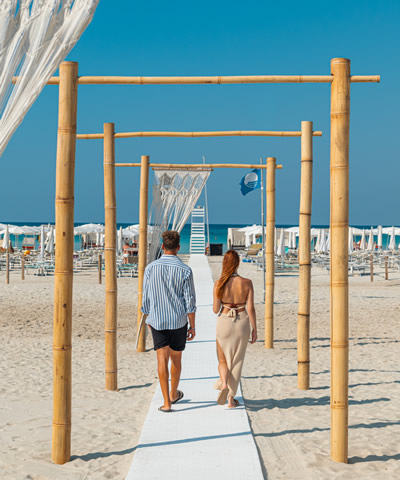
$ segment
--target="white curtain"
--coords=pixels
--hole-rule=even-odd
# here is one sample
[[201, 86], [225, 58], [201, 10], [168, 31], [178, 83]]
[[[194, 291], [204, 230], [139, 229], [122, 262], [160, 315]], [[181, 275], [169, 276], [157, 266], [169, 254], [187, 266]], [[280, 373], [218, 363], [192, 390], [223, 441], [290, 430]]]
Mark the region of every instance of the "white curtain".
[[161, 233], [168, 229], [174, 230], [180, 232], [183, 228], [193, 209], [210, 174], [210, 170], [195, 170], [191, 171], [183, 170], [175, 170], [159, 169], [154, 172], [153, 198], [150, 212], [149, 223], [152, 227], [149, 237], [150, 244], [149, 261], [153, 261], [157, 256], [160, 245]]
[[[68, 54], [73, 48], [92, 19], [99, 0], [0, 0], [0, 157], [4, 151], [8, 142], [30, 108], [37, 98], [48, 81]], [[13, 84], [13, 76], [18, 76], [18, 80]]]

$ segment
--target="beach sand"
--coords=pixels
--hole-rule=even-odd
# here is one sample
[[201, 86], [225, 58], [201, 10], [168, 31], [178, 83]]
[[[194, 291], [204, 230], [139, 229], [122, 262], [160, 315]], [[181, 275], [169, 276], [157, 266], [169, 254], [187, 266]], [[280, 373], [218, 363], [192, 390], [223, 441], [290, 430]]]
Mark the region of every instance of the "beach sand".
[[[324, 269], [312, 268], [311, 364], [311, 390], [297, 390], [296, 336], [298, 275], [294, 273], [277, 275], [275, 293], [275, 349], [266, 351], [263, 344], [262, 274], [255, 265], [242, 263], [239, 273], [252, 279], [255, 285], [259, 336], [259, 341], [248, 348], [243, 372], [242, 385], [248, 413], [267, 479], [313, 479], [400, 478], [400, 470], [400, 352], [397, 331], [400, 308], [400, 272], [391, 272], [389, 282], [377, 274], [372, 284], [367, 276], [350, 278], [350, 400], [349, 465], [339, 464], [329, 459], [329, 429], [330, 425], [329, 390], [330, 351], [329, 346], [329, 275]], [[137, 278], [118, 278], [118, 325], [119, 393], [104, 391], [104, 285], [97, 284], [97, 271], [74, 276], [73, 346], [72, 461], [62, 466], [51, 463], [53, 277], [38, 277], [28, 274], [23, 282], [18, 273], [11, 273], [11, 285], [5, 285], [4, 272], [0, 272], [0, 326], [3, 342], [0, 355], [2, 368], [0, 380], [0, 478], [5, 479], [123, 479], [128, 471], [157, 380], [155, 356], [152, 350], [140, 355], [135, 352]], [[221, 270], [221, 257], [209, 257], [215, 279]]]

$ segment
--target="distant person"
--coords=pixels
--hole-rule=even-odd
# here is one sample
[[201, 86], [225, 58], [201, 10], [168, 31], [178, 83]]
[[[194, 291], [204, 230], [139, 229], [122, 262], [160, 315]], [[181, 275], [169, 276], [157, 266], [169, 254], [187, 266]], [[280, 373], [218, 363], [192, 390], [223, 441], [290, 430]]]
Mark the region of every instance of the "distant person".
[[[163, 243], [162, 248], [164, 253], [159, 259], [154, 261], [147, 266], [144, 273], [142, 313], [148, 315], [146, 321], [152, 332], [154, 347], [157, 353], [158, 373], [161, 388], [164, 400], [164, 404], [158, 408], [162, 412], [172, 412], [171, 405], [176, 403], [182, 399], [184, 395], [178, 388], [181, 372], [181, 362], [182, 352], [185, 348], [186, 340], [191, 341], [195, 336], [195, 322], [196, 300], [192, 270], [177, 257], [180, 246], [180, 234], [175, 231], [167, 231], [162, 234]], [[171, 374], [171, 389], [169, 389], [169, 374]], [[171, 372], [167, 367], [171, 358]]]
[[257, 341], [257, 332], [253, 285], [251, 280], [241, 277], [237, 272], [240, 261], [238, 254], [233, 250], [228, 250], [224, 256], [221, 276], [215, 283], [213, 297], [213, 310], [217, 315], [216, 336], [217, 354], [219, 363], [218, 367], [220, 378], [215, 384], [215, 388], [220, 390], [217, 400], [218, 405], [224, 405], [228, 399], [228, 408], [234, 408], [239, 406], [239, 402], [235, 397], [240, 380], [243, 363], [250, 335], [250, 324], [251, 326], [251, 345]]
[[128, 264], [129, 262], [129, 256], [130, 248], [129, 241], [125, 241], [124, 245], [123, 246], [123, 252], [124, 264]]

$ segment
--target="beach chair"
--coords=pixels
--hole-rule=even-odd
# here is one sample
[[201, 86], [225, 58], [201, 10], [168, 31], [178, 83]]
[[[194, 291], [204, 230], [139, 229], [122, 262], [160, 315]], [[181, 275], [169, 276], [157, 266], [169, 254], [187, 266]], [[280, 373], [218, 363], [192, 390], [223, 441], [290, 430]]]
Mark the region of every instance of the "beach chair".
[[262, 249], [262, 244], [260, 243], [255, 243], [257, 244], [253, 244], [249, 247], [248, 248], [242, 261], [247, 262], [254, 262], [259, 255], [261, 255]]

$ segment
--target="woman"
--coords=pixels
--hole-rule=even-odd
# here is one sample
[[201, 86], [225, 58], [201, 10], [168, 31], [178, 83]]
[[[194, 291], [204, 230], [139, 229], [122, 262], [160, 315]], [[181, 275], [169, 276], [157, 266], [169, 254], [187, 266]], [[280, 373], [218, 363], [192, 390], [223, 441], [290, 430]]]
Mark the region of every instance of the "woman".
[[243, 362], [250, 334], [250, 323], [252, 328], [251, 337], [251, 344], [255, 343], [257, 339], [257, 333], [253, 285], [251, 280], [241, 277], [237, 272], [240, 261], [238, 254], [232, 250], [228, 250], [224, 256], [221, 276], [215, 283], [213, 297], [213, 312], [218, 314], [216, 332], [216, 340], [220, 379], [216, 383], [214, 387], [220, 391], [217, 401], [219, 405], [224, 405], [228, 398], [228, 408], [236, 408], [240, 404], [234, 397], [237, 391], [240, 379]]

